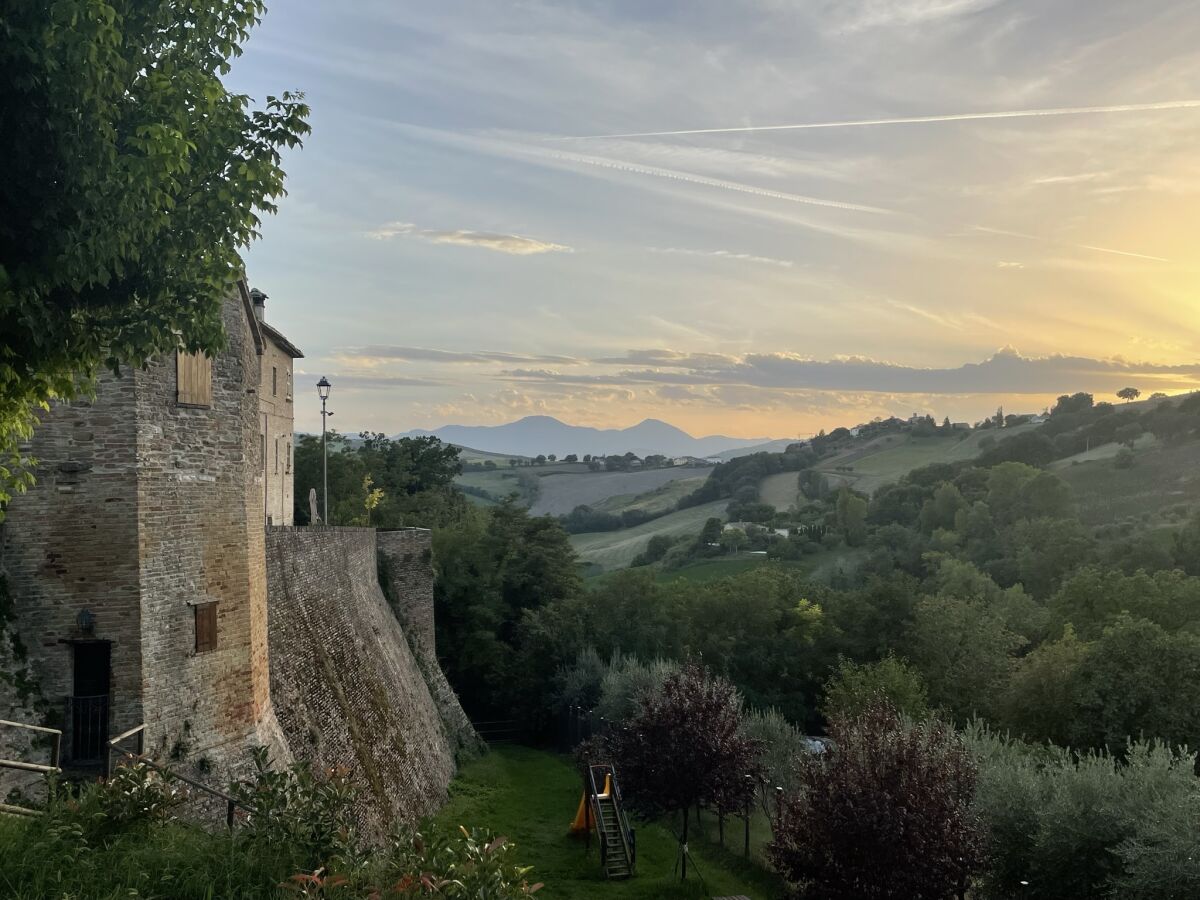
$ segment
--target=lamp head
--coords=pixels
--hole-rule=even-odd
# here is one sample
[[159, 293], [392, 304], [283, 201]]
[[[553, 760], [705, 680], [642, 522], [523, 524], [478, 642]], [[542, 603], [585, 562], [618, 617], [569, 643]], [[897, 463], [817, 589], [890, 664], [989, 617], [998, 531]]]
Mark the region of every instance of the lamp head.
[[327, 399], [330, 395], [331, 385], [326, 377], [322, 376], [317, 385], [319, 397], [323, 400]]

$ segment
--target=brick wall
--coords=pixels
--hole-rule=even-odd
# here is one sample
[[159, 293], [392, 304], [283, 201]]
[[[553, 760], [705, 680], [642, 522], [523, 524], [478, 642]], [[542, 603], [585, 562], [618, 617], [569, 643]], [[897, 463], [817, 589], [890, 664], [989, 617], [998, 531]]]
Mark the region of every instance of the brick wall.
[[[135, 371], [100, 376], [95, 401], [59, 404], [44, 416], [28, 451], [38, 460], [36, 487], [12, 502], [4, 528], [0, 560], [14, 601], [11, 628], [19, 634], [53, 720], [63, 718], [67, 698], [74, 693], [73, 652], [83, 640], [111, 641], [110, 734], [145, 721], [148, 748], [183, 759], [206, 759], [222, 778], [224, 766], [243, 758], [246, 743], [265, 741], [286, 756], [270, 707], [265, 572], [263, 556], [263, 488], [259, 437], [257, 332], [239, 293], [223, 305], [228, 347], [212, 361], [212, 404], [204, 408], [177, 404], [177, 371], [173, 354]], [[217, 603], [217, 648], [203, 653], [195, 652], [195, 606]], [[84, 608], [95, 616], [94, 635], [84, 635], [75, 622]], [[0, 706], [13, 688], [0, 681]]]
[[268, 529], [266, 558], [270, 601], [271, 690], [278, 719], [294, 755], [322, 768], [346, 764], [364, 791], [358, 812], [364, 829], [373, 836], [383, 835], [390, 820], [414, 821], [439, 808], [454, 772], [456, 741], [447, 732], [423, 671], [378, 583], [376, 531], [366, 528], [274, 528]]
[[379, 571], [384, 593], [403, 627], [439, 713], [445, 731], [456, 756], [480, 752], [482, 744], [441, 668], [437, 655], [434, 612], [434, 572], [432, 564], [432, 533], [427, 529], [411, 528], [394, 531], [380, 531], [377, 536]]

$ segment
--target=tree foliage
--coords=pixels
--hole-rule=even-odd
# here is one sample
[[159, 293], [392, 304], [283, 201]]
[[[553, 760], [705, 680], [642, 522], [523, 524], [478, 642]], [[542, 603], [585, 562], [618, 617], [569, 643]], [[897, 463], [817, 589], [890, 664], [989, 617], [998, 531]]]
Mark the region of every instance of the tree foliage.
[[759, 776], [762, 745], [745, 732], [741, 699], [731, 682], [712, 674], [697, 662], [691, 661], [665, 678], [659, 691], [639, 697], [637, 711], [606, 738], [599, 752], [609, 752], [615, 760], [629, 804], [649, 816], [684, 813], [681, 843], [687, 843], [688, 810], [699, 805], [722, 811], [742, 808]]
[[5, 162], [0, 185], [0, 503], [22, 480], [19, 442], [29, 436], [37, 409], [82, 391], [100, 365], [136, 365], [177, 347], [213, 353], [223, 345], [220, 305], [241, 269], [240, 253], [257, 236], [261, 212], [272, 212], [284, 189], [281, 149], [297, 146], [309, 130], [302, 94], [283, 93], [254, 110], [249, 97], [229, 92], [221, 81], [266, 7], [260, 0], [220, 0], [206, 4], [120, 0], [60, 0], [6, 4], [0, 24], [0, 156]]
[[981, 871], [985, 860], [983, 830], [971, 806], [976, 784], [976, 767], [959, 737], [942, 722], [905, 723], [887, 703], [875, 703], [857, 715], [835, 718], [830, 727], [831, 751], [805, 758], [799, 770], [799, 788], [785, 795], [774, 823], [774, 840], [768, 851], [774, 865], [803, 895], [826, 900], [945, 900], [962, 896], [972, 876]]

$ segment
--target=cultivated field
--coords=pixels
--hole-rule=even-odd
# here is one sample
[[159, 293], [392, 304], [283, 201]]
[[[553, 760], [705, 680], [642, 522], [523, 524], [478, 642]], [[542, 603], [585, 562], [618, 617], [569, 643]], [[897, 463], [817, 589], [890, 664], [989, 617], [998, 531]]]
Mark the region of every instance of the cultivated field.
[[633, 528], [610, 532], [581, 534], [573, 535], [570, 540], [583, 562], [592, 564], [604, 571], [626, 568], [645, 547], [651, 537], [660, 534], [676, 537], [686, 536], [693, 537], [700, 532], [706, 520], [711, 517], [723, 518], [729, 501], [717, 501], [670, 514]]
[[1152, 446], [1135, 452], [1133, 467], [1123, 469], [1115, 467], [1111, 457], [1057, 467], [1054, 471], [1071, 486], [1080, 517], [1086, 524], [1095, 525], [1115, 522], [1125, 518], [1151, 519], [1179, 522], [1200, 506], [1200, 442], [1192, 441], [1184, 444]]
[[[989, 435], [1001, 440], [1038, 427], [1033, 425], [1022, 425], [1000, 430], [971, 431], [965, 438], [954, 435], [927, 437], [913, 437], [909, 435], [890, 435], [879, 438], [862, 447], [853, 449], [821, 462], [816, 468], [829, 476], [833, 485], [840, 481], [860, 491], [870, 494], [885, 484], [892, 483], [914, 469], [935, 463], [946, 463], [972, 459], [981, 454], [980, 442]], [[845, 471], [836, 471], [839, 466], [850, 468]]]
[[799, 503], [800, 495], [798, 484], [798, 472], [792, 471], [768, 476], [759, 484], [759, 497], [762, 502], [769, 504], [782, 513]]
[[640, 470], [628, 472], [588, 472], [584, 466], [581, 473], [567, 472], [547, 467], [521, 470], [538, 475], [539, 494], [531, 506], [531, 512], [537, 515], [565, 515], [581, 504], [596, 507], [613, 498], [625, 498], [625, 502], [638, 502], [643, 495], [676, 481], [702, 479], [706, 477], [711, 469], [682, 467]]
[[679, 500], [687, 496], [703, 485], [708, 476], [709, 469], [700, 469], [701, 474], [695, 477], [678, 479], [641, 494], [615, 496], [593, 505], [596, 510], [617, 514], [628, 511], [643, 511], [651, 514], [658, 515], [673, 511], [677, 506]]

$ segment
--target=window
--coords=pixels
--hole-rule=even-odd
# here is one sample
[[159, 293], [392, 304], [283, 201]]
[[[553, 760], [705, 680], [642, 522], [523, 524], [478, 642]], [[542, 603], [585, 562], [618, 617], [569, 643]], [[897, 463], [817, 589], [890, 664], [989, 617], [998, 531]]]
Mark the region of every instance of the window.
[[277, 367], [273, 366], [272, 369], [272, 395], [277, 397], [278, 391], [278, 377], [277, 379], [278, 371]]
[[180, 350], [177, 354], [177, 403], [185, 406], [208, 407], [212, 406], [212, 361], [202, 353], [190, 353]]
[[200, 653], [217, 649], [217, 602], [211, 602], [197, 605], [193, 607], [195, 620], [195, 652]]
[[280, 451], [279, 440], [277, 437], [274, 442], [274, 470], [275, 474], [279, 474]]
[[289, 474], [292, 472], [292, 446], [291, 442], [286, 443], [285, 472]]
[[285, 397], [288, 401], [292, 401], [292, 373], [289, 369], [285, 374]]

